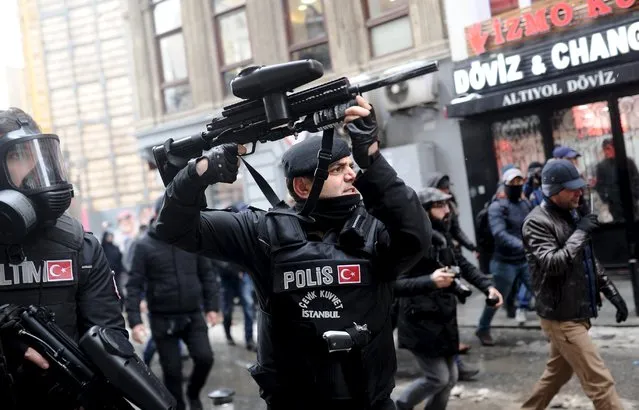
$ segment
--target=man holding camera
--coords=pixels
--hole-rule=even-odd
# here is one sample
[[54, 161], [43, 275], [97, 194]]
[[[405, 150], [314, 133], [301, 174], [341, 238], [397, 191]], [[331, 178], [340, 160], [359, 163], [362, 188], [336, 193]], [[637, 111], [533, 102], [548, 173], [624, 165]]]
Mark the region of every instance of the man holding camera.
[[[164, 204], [158, 219], [157, 232], [164, 239], [185, 249], [242, 265], [252, 276], [261, 311], [259, 315], [258, 360], [251, 373], [270, 409], [394, 409], [390, 394], [393, 388], [396, 363], [391, 318], [392, 284], [397, 275], [411, 269], [430, 246], [430, 225], [414, 191], [406, 186], [379, 152], [376, 121], [372, 107], [359, 95], [357, 105], [347, 109], [345, 121], [352, 141], [354, 160], [362, 171], [355, 173], [347, 143], [338, 137], [333, 142], [328, 170], [317, 204], [308, 218], [297, 213], [309, 196], [318, 165], [321, 137], [309, 138], [293, 147], [281, 158], [289, 192], [296, 202], [292, 209], [281, 203], [268, 212], [251, 208], [239, 213], [217, 210], [200, 211], [201, 195], [210, 184], [235, 181], [239, 165], [238, 155], [246, 151], [234, 144], [222, 145], [189, 162], [167, 187]], [[349, 336], [342, 348], [327, 342], [336, 334]]]
[[601, 304], [600, 291], [617, 309], [617, 323], [627, 320], [628, 310], [625, 302], [612, 282], [605, 274], [594, 254], [590, 235], [599, 225], [597, 215], [591, 214], [580, 216], [577, 211], [586, 184], [573, 164], [569, 160], [562, 159], [547, 163], [542, 172], [542, 187], [545, 199], [542, 204], [530, 213], [523, 226], [523, 238], [527, 258], [530, 264], [536, 301], [536, 309], [541, 321], [541, 327], [550, 340], [550, 355], [544, 374], [535, 386], [533, 394], [523, 405], [523, 409], [538, 410], [546, 408], [562, 386], [568, 382], [575, 372], [586, 394], [591, 399], [596, 409], [623, 409], [615, 388], [613, 379], [587, 332], [591, 326], [590, 319], [595, 317]]
[[415, 356], [424, 373], [423, 377], [416, 380], [404, 391], [396, 403], [399, 410], [410, 409], [425, 400], [425, 410], [442, 410], [446, 408], [450, 393], [458, 378], [458, 370], [454, 359], [458, 352], [459, 340], [456, 316], [456, 298], [464, 303], [471, 291], [456, 278], [456, 272], [487, 295], [494, 306], [499, 307], [502, 303], [502, 296], [492, 284], [491, 280], [462, 256], [461, 252], [454, 244], [450, 228], [451, 211], [449, 205], [450, 195], [433, 188], [427, 188], [419, 194], [422, 205], [429, 215], [433, 229], [433, 244], [429, 257], [425, 258], [409, 272], [401, 275], [395, 284], [396, 295], [400, 298], [398, 326], [399, 346], [410, 350]]

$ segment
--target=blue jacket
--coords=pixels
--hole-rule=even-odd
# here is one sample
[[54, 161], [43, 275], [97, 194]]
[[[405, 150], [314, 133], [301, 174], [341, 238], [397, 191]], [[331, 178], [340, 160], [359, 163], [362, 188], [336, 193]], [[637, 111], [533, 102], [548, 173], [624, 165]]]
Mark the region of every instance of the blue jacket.
[[525, 218], [532, 209], [532, 207], [528, 201], [522, 200], [516, 203], [512, 202], [507, 199], [499, 199], [490, 204], [488, 211], [488, 216], [490, 228], [495, 241], [494, 258], [504, 262], [512, 262], [516, 263], [525, 262], [525, 254], [521, 229]]

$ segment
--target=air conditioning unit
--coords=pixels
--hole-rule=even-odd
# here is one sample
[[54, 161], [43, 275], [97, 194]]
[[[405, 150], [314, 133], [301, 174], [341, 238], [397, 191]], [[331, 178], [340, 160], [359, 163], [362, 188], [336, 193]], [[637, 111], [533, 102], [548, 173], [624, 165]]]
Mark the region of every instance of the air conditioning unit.
[[[438, 80], [437, 73], [432, 73], [391, 85], [385, 87], [380, 95], [386, 109], [391, 112], [437, 101], [438, 91]], [[394, 74], [400, 71], [408, 70], [423, 65], [422, 60], [409, 63], [394, 67], [383, 72], [380, 76], [385, 76]]]

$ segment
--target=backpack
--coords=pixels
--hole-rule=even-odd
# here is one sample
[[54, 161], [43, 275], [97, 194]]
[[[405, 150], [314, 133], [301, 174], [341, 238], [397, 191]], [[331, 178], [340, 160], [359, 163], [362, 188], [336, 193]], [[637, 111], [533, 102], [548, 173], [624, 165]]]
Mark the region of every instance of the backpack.
[[480, 253], [488, 255], [489, 253], [491, 256], [494, 251], [494, 239], [490, 228], [488, 214], [488, 209], [492, 201], [487, 201], [482, 210], [479, 211], [475, 218], [475, 229], [478, 249]]

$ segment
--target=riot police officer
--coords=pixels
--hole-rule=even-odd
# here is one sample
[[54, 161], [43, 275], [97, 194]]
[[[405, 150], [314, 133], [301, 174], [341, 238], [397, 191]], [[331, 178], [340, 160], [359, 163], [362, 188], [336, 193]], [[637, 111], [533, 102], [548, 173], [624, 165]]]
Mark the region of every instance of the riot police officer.
[[[55, 315], [55, 321], [66, 334], [76, 340], [93, 325], [114, 329], [128, 338], [120, 308], [120, 299], [111, 270], [100, 245], [93, 235], [85, 232], [80, 222], [65, 213], [73, 196], [73, 188], [68, 179], [60, 149], [58, 135], [42, 133], [35, 121], [20, 109], [12, 108], [0, 112], [0, 161], [3, 165], [0, 171], [0, 304], [47, 306]], [[13, 385], [0, 388], [4, 403], [11, 394], [17, 403], [17, 408], [76, 408], [78, 403], [58, 402], [55, 397], [47, 394], [49, 383], [47, 370], [51, 364], [32, 348], [4, 335], [1, 340], [5, 359], [12, 376]]]
[[[267, 212], [252, 208], [239, 213], [217, 210], [200, 211], [199, 199], [209, 184], [235, 181], [238, 170], [238, 145], [229, 144], [214, 148], [188, 164], [168, 186], [156, 229], [160, 237], [187, 250], [238, 263], [251, 272], [259, 304], [258, 363], [250, 371], [270, 409], [391, 409], [395, 407], [389, 397], [394, 385], [396, 362], [390, 312], [392, 300], [392, 282], [398, 274], [411, 268], [430, 246], [430, 223], [414, 191], [405, 185], [379, 151], [375, 118], [372, 108], [363, 98], [358, 97], [358, 106], [349, 107], [345, 121], [353, 144], [353, 158], [362, 171], [355, 173], [348, 144], [340, 138], [333, 142], [327, 176], [315, 207], [309, 218], [298, 214], [312, 190], [322, 138], [309, 138], [293, 146], [281, 159], [290, 193], [296, 202], [292, 209], [282, 203]], [[346, 331], [353, 345], [350, 351], [330, 352], [326, 341], [327, 331]]]

